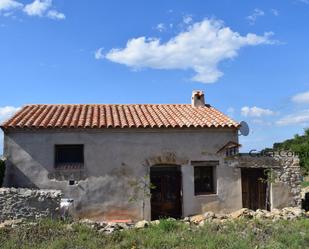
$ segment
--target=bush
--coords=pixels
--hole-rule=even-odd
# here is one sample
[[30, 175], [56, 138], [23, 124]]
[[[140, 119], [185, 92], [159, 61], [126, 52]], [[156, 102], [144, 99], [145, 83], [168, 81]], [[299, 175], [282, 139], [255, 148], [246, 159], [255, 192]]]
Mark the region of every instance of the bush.
[[5, 172], [5, 161], [0, 159], [0, 187], [2, 186]]
[[157, 227], [163, 231], [164, 232], [169, 232], [174, 231], [178, 228], [181, 223], [180, 223], [175, 220], [167, 219], [162, 219]]

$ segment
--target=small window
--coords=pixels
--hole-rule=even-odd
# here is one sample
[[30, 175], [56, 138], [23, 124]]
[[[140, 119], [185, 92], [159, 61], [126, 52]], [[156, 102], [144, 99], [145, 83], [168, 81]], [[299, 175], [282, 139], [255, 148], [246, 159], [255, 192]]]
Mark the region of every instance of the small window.
[[200, 195], [213, 194], [215, 193], [214, 178], [214, 166], [195, 166], [194, 169], [194, 179], [195, 195]]
[[75, 180], [69, 180], [69, 185], [72, 185], [70, 186], [75, 185], [76, 181], [75, 183]]
[[226, 155], [227, 157], [237, 155], [239, 152], [238, 147], [229, 147], [231, 148], [227, 148], [226, 151]]
[[61, 167], [65, 165], [70, 168], [75, 166], [79, 167], [83, 166], [84, 160], [84, 149], [83, 145], [56, 145], [55, 148], [55, 166], [57, 167]]

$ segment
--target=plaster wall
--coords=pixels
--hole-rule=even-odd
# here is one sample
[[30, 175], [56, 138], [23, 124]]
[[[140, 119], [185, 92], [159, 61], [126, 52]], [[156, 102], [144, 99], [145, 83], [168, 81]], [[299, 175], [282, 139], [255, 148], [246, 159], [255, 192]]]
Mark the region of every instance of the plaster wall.
[[[75, 216], [99, 219], [150, 219], [150, 200], [146, 199], [144, 213], [142, 209], [142, 200], [132, 203], [128, 201], [133, 192], [129, 182], [133, 179], [137, 180], [148, 174], [151, 166], [159, 164], [172, 164], [181, 165], [183, 185], [183, 217], [209, 210], [219, 212], [233, 211], [242, 207], [241, 194], [241, 184], [240, 169], [229, 166], [223, 162], [223, 158], [216, 152], [229, 141], [238, 142], [237, 130], [233, 129], [209, 129], [125, 129], [87, 130], [13, 131], [6, 131], [4, 139], [4, 154], [7, 159], [7, 170], [5, 178], [5, 185], [8, 186], [47, 189], [60, 189], [64, 194], [64, 198], [74, 198]], [[67, 179], [55, 177], [54, 160], [54, 150], [56, 144], [84, 144], [84, 172], [80, 174], [73, 174], [77, 181], [76, 185], [70, 186]], [[212, 195], [194, 196], [194, 171], [190, 161], [207, 161], [216, 159], [220, 164], [215, 168], [216, 176], [215, 180], [217, 193]]]

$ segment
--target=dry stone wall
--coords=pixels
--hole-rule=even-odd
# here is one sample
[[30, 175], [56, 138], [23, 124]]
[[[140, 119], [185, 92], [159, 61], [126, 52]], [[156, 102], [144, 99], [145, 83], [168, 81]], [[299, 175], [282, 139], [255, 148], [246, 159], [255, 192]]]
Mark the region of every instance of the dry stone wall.
[[291, 201], [290, 206], [295, 206], [300, 207], [301, 205], [301, 172], [298, 157], [284, 156], [280, 156], [282, 157], [279, 157], [281, 167], [275, 169], [276, 175], [276, 182], [282, 183], [285, 186], [290, 190], [291, 197]]
[[58, 217], [60, 214], [60, 204], [62, 195], [61, 191], [55, 190], [37, 190], [18, 188], [0, 188], [0, 222], [5, 220], [25, 218], [23, 219], [34, 219], [47, 217], [54, 218]]

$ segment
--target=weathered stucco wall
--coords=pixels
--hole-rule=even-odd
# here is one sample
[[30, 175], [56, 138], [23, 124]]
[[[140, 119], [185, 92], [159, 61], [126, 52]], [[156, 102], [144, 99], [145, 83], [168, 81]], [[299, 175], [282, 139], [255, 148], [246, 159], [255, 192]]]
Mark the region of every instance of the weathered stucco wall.
[[[238, 142], [237, 132], [233, 129], [211, 129], [175, 129], [171, 130], [165, 129], [152, 130], [148, 129], [140, 130], [129, 129], [98, 131], [93, 130], [72, 132], [66, 131], [50, 131], [6, 132], [5, 137], [5, 155], [7, 159], [7, 170], [5, 180], [7, 186], [59, 189], [63, 191], [65, 197], [74, 199], [76, 215], [106, 219], [142, 219], [142, 203], [128, 203], [132, 190], [128, 182], [134, 178], [138, 179], [148, 174], [150, 167], [156, 164], [176, 164], [182, 166], [183, 188], [183, 215], [185, 216], [209, 210], [218, 211], [234, 211], [242, 207], [241, 193], [240, 170], [225, 165], [221, 156], [217, 154], [218, 150], [229, 141]], [[80, 178], [77, 185], [70, 186], [66, 177], [61, 178], [55, 174], [54, 165], [54, 144], [84, 144], [85, 171], [76, 173], [75, 177]], [[190, 161], [205, 161], [209, 160], [219, 160], [219, 165], [216, 170], [217, 181], [216, 179], [217, 195], [194, 196], [193, 167]], [[150, 218], [150, 203], [148, 199], [146, 203], [145, 218]]]
[[34, 190], [18, 188], [19, 189], [11, 188], [0, 188], [0, 222], [11, 219], [18, 219], [22, 218], [27, 219], [33, 219], [47, 217], [51, 218], [55, 218], [59, 217], [60, 213], [61, 191], [53, 190]]

